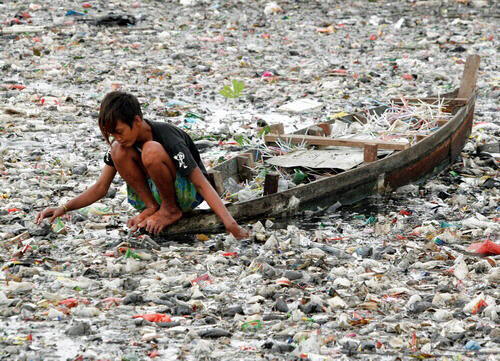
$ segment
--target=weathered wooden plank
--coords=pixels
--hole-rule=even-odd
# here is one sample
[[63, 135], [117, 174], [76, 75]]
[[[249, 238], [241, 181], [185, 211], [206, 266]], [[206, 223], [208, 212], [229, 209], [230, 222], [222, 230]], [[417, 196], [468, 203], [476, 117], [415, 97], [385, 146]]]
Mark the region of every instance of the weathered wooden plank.
[[282, 123], [277, 123], [269, 126], [270, 132], [270, 133], [277, 134], [284, 134], [284, 124]]
[[306, 143], [310, 145], [327, 146], [343, 146], [364, 148], [366, 143], [370, 143], [377, 144], [380, 149], [397, 150], [403, 150], [409, 148], [410, 144], [401, 142], [393, 142], [377, 140], [342, 139], [317, 136], [300, 135], [292, 134], [283, 135], [273, 134], [269, 134], [264, 137], [265, 143], [272, 143], [279, 140], [296, 144]]
[[272, 194], [277, 192], [278, 190], [279, 174], [275, 172], [270, 172], [266, 174], [264, 184], [264, 189], [263, 191], [264, 195]]
[[331, 124], [327, 123], [318, 123], [317, 126], [323, 129], [323, 133], [327, 136], [330, 136], [331, 134]]
[[377, 160], [378, 146], [377, 144], [373, 143], [366, 143], [364, 146], [364, 161], [365, 163], [369, 163], [373, 162]]
[[479, 55], [472, 55], [467, 58], [462, 78], [460, 87], [458, 93], [458, 98], [464, 98], [468, 99], [473, 93], [475, 89], [477, 80], [477, 74], [479, 69], [480, 59]]
[[316, 126], [310, 126], [307, 131], [307, 135], [318, 136], [324, 136], [325, 134], [322, 127]]
[[243, 181], [248, 180], [253, 178], [253, 173], [252, 169], [253, 169], [255, 165], [253, 155], [252, 153], [244, 153], [240, 155], [236, 157], [236, 158], [238, 165], [238, 172], [240, 177], [240, 181]]

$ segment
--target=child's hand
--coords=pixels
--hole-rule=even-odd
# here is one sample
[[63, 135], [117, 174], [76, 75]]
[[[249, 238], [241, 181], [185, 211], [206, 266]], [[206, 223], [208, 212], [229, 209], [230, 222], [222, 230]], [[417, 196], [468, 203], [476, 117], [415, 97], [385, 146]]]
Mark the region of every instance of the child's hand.
[[49, 222], [52, 223], [56, 218], [61, 216], [65, 214], [66, 212], [63, 207], [54, 208], [48, 207], [38, 214], [35, 221], [36, 224], [40, 224], [44, 218], [46, 218], [50, 217]]
[[232, 234], [235, 238], [240, 240], [243, 239], [250, 237], [250, 233], [245, 229], [241, 227], [237, 224], [236, 223], [226, 227], [227, 232]]

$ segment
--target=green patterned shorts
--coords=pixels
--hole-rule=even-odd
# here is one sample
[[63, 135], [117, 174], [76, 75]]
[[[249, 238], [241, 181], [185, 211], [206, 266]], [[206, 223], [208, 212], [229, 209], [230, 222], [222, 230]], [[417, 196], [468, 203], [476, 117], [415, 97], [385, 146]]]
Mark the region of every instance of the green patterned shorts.
[[[177, 202], [180, 208], [184, 212], [188, 212], [192, 210], [202, 203], [204, 199], [197, 191], [193, 183], [188, 179], [178, 174], [175, 181], [175, 187]], [[145, 204], [139, 197], [133, 188], [127, 185], [128, 202], [137, 210], [141, 211], [145, 208]], [[147, 182], [154, 197], [160, 205], [162, 202], [158, 189], [152, 179], [148, 178]]]

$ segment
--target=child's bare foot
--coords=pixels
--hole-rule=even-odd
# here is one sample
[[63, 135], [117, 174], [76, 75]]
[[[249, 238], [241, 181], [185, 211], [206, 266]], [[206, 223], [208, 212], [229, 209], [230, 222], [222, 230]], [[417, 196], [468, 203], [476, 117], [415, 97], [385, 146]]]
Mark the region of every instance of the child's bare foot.
[[145, 228], [146, 231], [150, 233], [157, 234], [161, 232], [165, 227], [174, 223], [179, 220], [182, 216], [182, 211], [179, 209], [172, 209], [160, 208], [159, 210], [138, 225], [138, 227]]
[[139, 224], [155, 213], [158, 209], [158, 207], [149, 207], [151, 208], [147, 208], [144, 210], [139, 214], [138, 215], [133, 217], [128, 220], [127, 225], [132, 231], [136, 231], [139, 226]]

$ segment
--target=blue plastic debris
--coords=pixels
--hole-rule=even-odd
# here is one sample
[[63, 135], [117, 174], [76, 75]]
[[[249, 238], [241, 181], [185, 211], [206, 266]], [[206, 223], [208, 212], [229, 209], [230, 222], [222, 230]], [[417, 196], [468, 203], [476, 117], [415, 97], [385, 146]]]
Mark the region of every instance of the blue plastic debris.
[[68, 10], [65, 15], [66, 16], [84, 16], [87, 14], [80, 12], [75, 11], [73, 10]]
[[470, 340], [466, 343], [465, 348], [466, 350], [473, 351], [477, 351], [481, 349], [481, 347], [476, 341]]
[[446, 243], [445, 241], [441, 239], [436, 237], [434, 241], [435, 244], [439, 246], [445, 245]]

